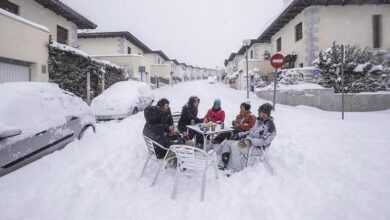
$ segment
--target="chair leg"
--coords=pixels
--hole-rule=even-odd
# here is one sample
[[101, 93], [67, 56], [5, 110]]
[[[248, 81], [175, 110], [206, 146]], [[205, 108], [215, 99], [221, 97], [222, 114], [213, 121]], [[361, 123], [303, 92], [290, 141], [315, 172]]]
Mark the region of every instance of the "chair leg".
[[151, 154], [149, 154], [145, 163], [142, 170], [140, 177], [142, 177], [144, 173], [148, 163], [151, 157]]
[[203, 201], [204, 201], [205, 193], [206, 181], [206, 177], [207, 167], [204, 171], [202, 179], [201, 192], [201, 196], [200, 200]]
[[245, 167], [248, 167], [249, 161], [251, 157], [252, 151], [252, 147], [250, 147], [249, 152], [246, 158], [247, 160], [246, 159], [246, 163]]
[[167, 156], [170, 150], [168, 150], [165, 155], [164, 159], [162, 160], [155, 176], [151, 185], [152, 186], [154, 186], [156, 183], [160, 172], [162, 167], [163, 167], [166, 161]]
[[214, 162], [215, 176], [217, 180], [218, 178], [218, 170], [217, 165], [218, 167], [217, 163], [219, 163], [217, 161], [216, 154], [214, 154]]
[[178, 177], [179, 175], [180, 169], [178, 164], [176, 170], [176, 174], [175, 178], [173, 191], [171, 197], [173, 199], [175, 199], [177, 194]]

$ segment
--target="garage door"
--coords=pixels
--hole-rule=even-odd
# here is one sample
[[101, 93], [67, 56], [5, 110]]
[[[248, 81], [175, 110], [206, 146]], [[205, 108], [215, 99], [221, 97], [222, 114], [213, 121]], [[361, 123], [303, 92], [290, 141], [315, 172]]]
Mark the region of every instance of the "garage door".
[[13, 64], [8, 63], [0, 62], [0, 83], [9, 82], [17, 82], [30, 81], [30, 77], [29, 68], [28, 66]]

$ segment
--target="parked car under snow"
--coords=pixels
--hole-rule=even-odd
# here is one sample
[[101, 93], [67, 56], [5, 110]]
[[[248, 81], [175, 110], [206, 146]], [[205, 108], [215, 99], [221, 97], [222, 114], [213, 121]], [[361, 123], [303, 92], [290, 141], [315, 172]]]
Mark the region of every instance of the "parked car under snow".
[[209, 76], [208, 79], [208, 83], [213, 84], [217, 83], [218, 81], [218, 77], [216, 76]]
[[101, 94], [92, 100], [91, 105], [92, 110], [97, 120], [105, 120], [122, 119], [143, 110], [152, 104], [154, 100], [154, 96], [151, 87], [146, 83], [135, 81], [122, 81], [116, 83], [107, 89]]
[[59, 88], [57, 84], [32, 82], [19, 82], [17, 83], [10, 83], [0, 84], [0, 176], [4, 175], [33, 161], [56, 150], [61, 149], [76, 138], [81, 139], [86, 131], [95, 131], [95, 119], [92, 112], [87, 104], [78, 97]]

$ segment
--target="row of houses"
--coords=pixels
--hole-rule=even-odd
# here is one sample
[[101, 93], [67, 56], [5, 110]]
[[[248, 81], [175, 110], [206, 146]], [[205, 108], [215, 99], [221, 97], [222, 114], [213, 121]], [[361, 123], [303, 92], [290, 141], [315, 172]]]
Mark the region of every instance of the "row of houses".
[[270, 64], [269, 60], [272, 54], [279, 53], [283, 54], [285, 58], [284, 69], [296, 68], [311, 69], [321, 50], [325, 50], [333, 45], [333, 43], [355, 45], [361, 48], [369, 48], [373, 50], [390, 50], [390, 1], [386, 0], [294, 0], [284, 8], [284, 9], [256, 39], [245, 41], [244, 44], [237, 52], [231, 53], [224, 63], [225, 67], [224, 71], [227, 75], [226, 82], [230, 82], [232, 87], [239, 89], [246, 89], [246, 54], [248, 54], [248, 73], [257, 74], [266, 81], [271, 81], [273, 77], [273, 69]]
[[201, 79], [216, 74], [217, 70], [193, 66], [170, 58], [161, 50], [152, 50], [128, 31], [108, 32], [92, 32], [97, 25], [59, 0], [0, 0], [0, 83], [20, 81], [49, 81], [48, 62], [48, 47], [49, 39], [84, 52], [94, 59], [109, 61], [123, 68], [130, 77], [151, 83], [158, 81], [164, 83]]

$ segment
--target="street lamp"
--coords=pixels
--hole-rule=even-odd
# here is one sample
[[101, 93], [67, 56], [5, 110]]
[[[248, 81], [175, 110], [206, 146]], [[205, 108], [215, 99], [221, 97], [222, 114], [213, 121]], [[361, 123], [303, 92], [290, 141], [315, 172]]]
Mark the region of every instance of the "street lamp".
[[249, 39], [247, 39], [243, 41], [243, 45], [245, 46], [246, 50], [246, 56], [245, 54], [246, 60], [246, 83], [247, 95], [247, 99], [249, 99], [249, 79], [248, 62], [248, 47], [250, 46], [251, 42], [251, 40]]

